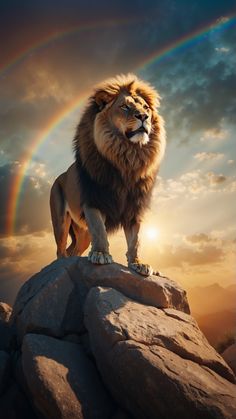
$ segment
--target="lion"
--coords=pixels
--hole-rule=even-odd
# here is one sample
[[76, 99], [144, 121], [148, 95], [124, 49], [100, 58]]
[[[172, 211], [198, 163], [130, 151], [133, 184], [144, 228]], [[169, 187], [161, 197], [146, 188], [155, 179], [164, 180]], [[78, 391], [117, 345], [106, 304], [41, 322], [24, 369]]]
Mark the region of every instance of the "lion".
[[[108, 234], [122, 227], [124, 231], [127, 243], [127, 263], [130, 268], [142, 275], [147, 276], [153, 273], [152, 267], [140, 261], [138, 253], [139, 247], [139, 232], [144, 213], [150, 203], [151, 195], [160, 163], [164, 155], [166, 142], [165, 137], [164, 121], [157, 111], [160, 98], [156, 90], [148, 83], [141, 80], [133, 74], [115, 76], [96, 86], [88, 101], [77, 128], [73, 143], [75, 155], [75, 162], [69, 167], [67, 171], [59, 176], [54, 183], [51, 190], [50, 201], [51, 214], [58, 258], [76, 255], [82, 255], [91, 243], [91, 249], [87, 259], [94, 264], [109, 264], [113, 262], [109, 249]], [[71, 236], [71, 245], [67, 248], [68, 234]]]

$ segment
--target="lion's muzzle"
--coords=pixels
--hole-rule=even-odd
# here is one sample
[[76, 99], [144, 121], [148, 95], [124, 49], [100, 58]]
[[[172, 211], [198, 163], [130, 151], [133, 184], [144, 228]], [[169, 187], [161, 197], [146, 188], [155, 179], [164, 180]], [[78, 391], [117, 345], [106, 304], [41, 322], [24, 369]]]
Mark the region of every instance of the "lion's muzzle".
[[147, 129], [143, 126], [142, 126], [137, 129], [133, 131], [127, 131], [126, 134], [127, 138], [129, 139], [133, 137], [135, 135], [140, 133], [144, 133], [149, 134]]

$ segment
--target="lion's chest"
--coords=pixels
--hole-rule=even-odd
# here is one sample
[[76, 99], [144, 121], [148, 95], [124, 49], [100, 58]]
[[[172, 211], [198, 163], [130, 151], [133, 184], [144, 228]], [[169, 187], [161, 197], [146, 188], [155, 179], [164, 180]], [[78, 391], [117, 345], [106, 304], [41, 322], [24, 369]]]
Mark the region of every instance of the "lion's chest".
[[151, 193], [153, 185], [153, 181], [150, 177], [145, 179], [140, 179], [135, 182], [131, 179], [123, 180], [118, 171], [109, 165], [109, 170], [106, 171], [102, 181], [97, 180], [89, 175], [89, 173], [80, 166], [79, 169], [79, 173], [81, 189], [81, 204], [86, 203], [89, 207], [97, 208], [106, 216], [106, 227], [109, 232], [123, 226], [127, 226], [132, 225], [135, 221], [139, 219], [149, 204]]
[[115, 190], [111, 190], [109, 194], [110, 204], [112, 211], [105, 211], [106, 219], [106, 226], [108, 230], [114, 229], [120, 226], [127, 226], [131, 225], [137, 221], [140, 217], [148, 205], [150, 200], [151, 190], [150, 185], [145, 185], [145, 181], [141, 181], [130, 187], [127, 185], [120, 185], [120, 187]]

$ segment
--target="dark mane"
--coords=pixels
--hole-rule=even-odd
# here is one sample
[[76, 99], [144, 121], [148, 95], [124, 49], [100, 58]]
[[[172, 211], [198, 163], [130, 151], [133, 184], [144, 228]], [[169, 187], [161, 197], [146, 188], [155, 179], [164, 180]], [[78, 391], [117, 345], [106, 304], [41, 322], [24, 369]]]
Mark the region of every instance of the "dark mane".
[[[76, 164], [81, 194], [81, 208], [85, 203], [89, 206], [100, 209], [102, 213], [106, 216], [106, 227], [108, 231], [112, 231], [122, 226], [130, 226], [141, 219], [149, 204], [156, 176], [162, 156], [162, 148], [165, 141], [163, 134], [164, 131], [162, 118], [154, 110], [152, 119], [153, 129], [151, 134], [149, 143], [144, 147], [132, 143], [126, 139], [122, 141], [116, 139], [114, 133], [108, 133], [109, 155], [104, 155], [100, 153], [96, 146], [94, 139], [94, 125], [96, 116], [100, 110], [92, 95], [78, 125], [75, 137], [73, 143], [75, 154]], [[111, 138], [109, 142], [109, 134]]]
[[106, 215], [106, 227], [108, 231], [113, 231], [122, 226], [130, 226], [139, 220], [141, 220], [143, 213], [148, 207], [154, 183], [152, 179], [141, 179], [134, 185], [130, 186], [124, 181], [116, 168], [110, 163], [101, 157], [103, 161], [103, 168], [105, 176], [103, 182], [94, 180], [88, 172], [82, 163], [78, 151], [76, 154], [76, 161], [81, 191], [81, 205], [85, 203], [92, 207], [100, 209], [102, 213]]

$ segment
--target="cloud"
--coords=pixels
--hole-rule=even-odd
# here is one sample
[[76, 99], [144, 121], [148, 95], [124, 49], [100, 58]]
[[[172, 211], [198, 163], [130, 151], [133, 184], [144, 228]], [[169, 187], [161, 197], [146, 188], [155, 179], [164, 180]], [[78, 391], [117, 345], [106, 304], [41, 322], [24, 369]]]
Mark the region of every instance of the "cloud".
[[203, 244], [208, 243], [212, 241], [212, 237], [211, 239], [206, 233], [199, 233], [195, 234], [184, 237], [184, 239], [187, 243], [194, 244]]
[[228, 53], [230, 50], [230, 48], [226, 47], [217, 47], [214, 49], [218, 52], [223, 53]]
[[28, 79], [25, 88], [22, 98], [22, 102], [27, 102], [32, 103], [45, 101], [51, 98], [58, 102], [62, 104], [73, 99], [74, 94], [72, 84], [70, 83], [70, 79], [66, 79], [62, 85], [59, 79], [52, 72], [45, 68], [39, 68], [34, 63], [34, 67], [31, 63], [31, 69], [28, 69], [28, 73], [23, 75]]
[[145, 258], [149, 257], [151, 262], [156, 266], [157, 259], [159, 262], [160, 269], [166, 270], [175, 268], [182, 269], [182, 277], [184, 274], [186, 268], [189, 275], [197, 276], [194, 274], [201, 271], [209, 274], [216, 269], [222, 271], [233, 268], [232, 260], [235, 260], [236, 252], [234, 239], [225, 238], [220, 233], [211, 231], [210, 233], [196, 233], [189, 235], [182, 235], [179, 239], [178, 244], [160, 243], [158, 249], [154, 247], [145, 254]]
[[[43, 165], [39, 165], [34, 166], [36, 171], [35, 176], [26, 176], [24, 179], [24, 183], [21, 192], [16, 217], [15, 234], [21, 234], [38, 232], [51, 229], [49, 206], [49, 197], [50, 183], [45, 179], [46, 173]], [[20, 168], [19, 163], [16, 162], [11, 164], [5, 165], [0, 167], [0, 200], [2, 207], [1, 206], [0, 223], [0, 233], [4, 235], [6, 232], [6, 227], [9, 214], [9, 202], [11, 191], [17, 179]]]
[[163, 268], [172, 267], [180, 267], [186, 264], [190, 266], [203, 265], [208, 265], [220, 262], [224, 259], [224, 253], [223, 249], [214, 246], [209, 244], [197, 250], [193, 248], [189, 247], [181, 246], [175, 247], [171, 245], [166, 245], [160, 252], [160, 256], [161, 264]]
[[[156, 67], [156, 72], [151, 76], [152, 80], [161, 91], [163, 98], [163, 112], [166, 120], [167, 130], [169, 140], [179, 140], [180, 143], [185, 144], [193, 142], [202, 137], [202, 141], [210, 139], [221, 140], [228, 138], [228, 123], [235, 125], [236, 104], [234, 94], [236, 87], [235, 58], [233, 40], [235, 37], [233, 27], [226, 30], [227, 34], [222, 31], [212, 31], [205, 37], [204, 42], [200, 42], [192, 47], [185, 50], [174, 51], [170, 56], [168, 61], [165, 61]], [[226, 35], [232, 44], [232, 53], [220, 53], [215, 48], [231, 48], [225, 40]]]
[[218, 193], [231, 193], [235, 190], [236, 176], [226, 176], [222, 174], [218, 174], [212, 171], [206, 172], [199, 169], [194, 171], [186, 172], [175, 179], [171, 178], [165, 179], [159, 176], [157, 182], [153, 195], [156, 204], [163, 202], [180, 198], [185, 200], [190, 199], [194, 199], [198, 196], [202, 197], [211, 194]]
[[19, 289], [26, 279], [27, 280], [33, 274], [40, 270], [44, 266], [50, 262], [55, 258], [55, 245], [52, 233], [45, 232], [41, 232], [41, 234], [28, 234], [15, 237], [5, 237], [0, 240], [0, 301], [5, 301], [12, 305]]
[[227, 252], [232, 246], [232, 240], [229, 240], [219, 236], [219, 232], [211, 232], [210, 234], [204, 233], [197, 233], [190, 235], [186, 235], [182, 237], [182, 241], [193, 248], [195, 248], [195, 251], [204, 251], [206, 248], [213, 247], [216, 249], [223, 249], [224, 252]]
[[203, 161], [215, 160], [219, 160], [223, 158], [224, 156], [224, 154], [223, 153], [205, 152], [200, 152], [196, 154], [195, 153], [194, 158], [202, 162]]
[[223, 140], [229, 137], [229, 131], [220, 127], [216, 127], [218, 128], [213, 128], [206, 130], [200, 140], [202, 141], [209, 140]]
[[207, 173], [207, 175], [210, 180], [210, 185], [217, 185], [222, 183], [226, 181], [227, 179], [227, 177], [221, 174], [218, 175], [212, 172], [208, 172], [210, 173]]

